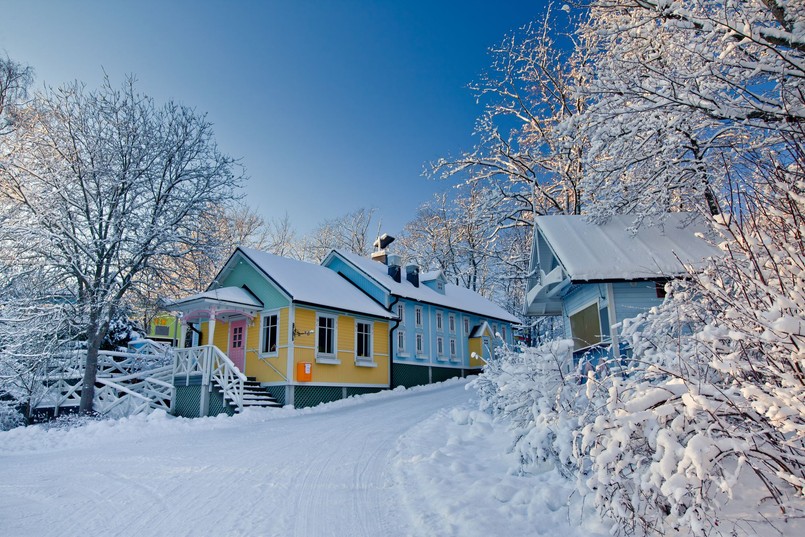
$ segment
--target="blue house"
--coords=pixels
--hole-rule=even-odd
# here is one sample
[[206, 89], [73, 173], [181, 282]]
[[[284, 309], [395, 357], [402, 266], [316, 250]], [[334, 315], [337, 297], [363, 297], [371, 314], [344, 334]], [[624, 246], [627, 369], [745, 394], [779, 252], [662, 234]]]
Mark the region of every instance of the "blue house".
[[658, 305], [665, 296], [665, 283], [670, 279], [687, 275], [687, 268], [699, 268], [706, 258], [719, 255], [719, 251], [703, 238], [707, 231], [705, 225], [691, 213], [672, 213], [667, 215], [662, 226], [648, 227], [632, 230], [633, 218], [627, 215], [613, 215], [606, 224], [597, 225], [578, 215], [553, 215], [536, 217], [532, 246], [527, 294], [524, 313], [528, 316], [562, 316], [565, 337], [574, 340], [574, 364], [583, 356], [595, 363], [604, 353], [619, 359], [625, 347], [618, 337], [618, 324]]
[[441, 271], [423, 272], [415, 265], [402, 266], [399, 256], [389, 254], [386, 248], [393, 238], [383, 236], [375, 246], [379, 248], [369, 259], [343, 250], [333, 250], [321, 264], [341, 275], [398, 318], [390, 326], [390, 345], [392, 352], [391, 386], [410, 386], [435, 382], [480, 371], [484, 363], [492, 357], [496, 345], [512, 342], [512, 326], [521, 322], [518, 318], [474, 291], [449, 283]]

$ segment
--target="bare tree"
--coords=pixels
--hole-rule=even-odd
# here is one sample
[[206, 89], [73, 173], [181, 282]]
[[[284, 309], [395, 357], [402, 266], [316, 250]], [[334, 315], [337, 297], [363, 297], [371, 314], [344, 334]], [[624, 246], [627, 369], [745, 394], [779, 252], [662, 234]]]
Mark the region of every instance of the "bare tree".
[[91, 412], [99, 347], [112, 317], [132, 291], [149, 284], [149, 276], [159, 275], [168, 262], [203, 248], [207, 239], [200, 231], [210, 207], [219, 207], [235, 197], [241, 181], [234, 160], [220, 153], [214, 141], [211, 124], [194, 110], [171, 102], [159, 107], [152, 99], [136, 92], [134, 79], [129, 78], [118, 90], [107, 80], [98, 90], [88, 90], [78, 82], [37, 95], [31, 104], [20, 112], [16, 131], [3, 139], [8, 160], [5, 168], [0, 171], [0, 195], [18, 217], [5, 232], [15, 247], [16, 262], [47, 267], [53, 272], [52, 284], [68, 290], [88, 344], [85, 373], [82, 385], [81, 413]]
[[31, 67], [15, 62], [6, 56], [0, 56], [0, 136], [9, 132], [13, 127], [14, 110], [19, 106], [26, 97], [30, 86], [33, 80], [33, 71]]
[[332, 249], [342, 249], [366, 256], [371, 253], [371, 246], [374, 239], [369, 235], [375, 209], [361, 208], [339, 217], [323, 221], [316, 228], [307, 238], [303, 239], [303, 253], [301, 257], [318, 263], [322, 261]]

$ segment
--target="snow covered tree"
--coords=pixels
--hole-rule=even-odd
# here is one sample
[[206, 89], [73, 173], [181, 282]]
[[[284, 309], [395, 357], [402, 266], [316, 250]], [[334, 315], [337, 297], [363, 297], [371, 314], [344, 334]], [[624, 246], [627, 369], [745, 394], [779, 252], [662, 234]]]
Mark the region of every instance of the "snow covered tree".
[[[47, 271], [41, 268], [30, 269], [10, 264], [2, 266], [0, 273], [0, 404], [6, 407], [4, 414], [8, 425], [18, 424], [30, 418], [33, 410], [45, 393], [50, 374], [51, 367], [65, 356], [74, 340], [75, 332], [70, 322], [71, 305], [63, 302], [50, 286], [50, 279]], [[4, 417], [0, 416], [0, 431], [3, 427]], [[20, 420], [9, 420], [17, 414]]]
[[477, 120], [475, 132], [480, 140], [475, 148], [456, 157], [442, 158], [432, 165], [431, 176], [443, 178], [455, 177], [467, 183], [494, 189], [507, 208], [506, 221], [525, 222], [532, 214], [567, 213], [578, 214], [581, 210], [580, 186], [583, 174], [581, 157], [585, 143], [584, 134], [573, 127], [573, 119], [584, 107], [584, 100], [578, 97], [577, 86], [583, 84], [584, 47], [574, 55], [570, 45], [575, 37], [569, 31], [576, 23], [563, 12], [557, 13], [549, 6], [543, 17], [506, 37], [501, 44], [490, 49], [493, 64], [477, 84], [471, 86], [485, 110]]
[[772, 0], [735, 1], [731, 0], [606, 0], [591, 2], [590, 16], [579, 30], [580, 42], [596, 45], [587, 53], [585, 85], [578, 86], [587, 106], [572, 128], [583, 129], [590, 145], [582, 160], [585, 171], [581, 185], [592, 206], [589, 211], [603, 217], [617, 212], [652, 218], [672, 210], [701, 210], [714, 215], [721, 209], [735, 170], [745, 165], [745, 155], [764, 150], [769, 157], [790, 139], [800, 135], [798, 127], [805, 119], [805, 51], [802, 25], [805, 9], [802, 3]]
[[118, 90], [107, 79], [98, 90], [89, 90], [77, 83], [36, 95], [30, 104], [19, 111], [15, 132], [2, 138], [4, 167], [0, 172], [0, 196], [17, 218], [4, 230], [17, 264], [46, 267], [56, 275], [52, 282], [69, 292], [68, 301], [74, 305], [88, 347], [82, 389], [81, 412], [90, 412], [92, 407], [98, 351], [110, 321], [131, 291], [148, 284], [148, 276], [158, 274], [172, 260], [199, 249], [205, 238], [199, 231], [207, 210], [232, 200], [241, 181], [233, 159], [220, 153], [214, 141], [211, 124], [194, 110], [171, 102], [161, 106], [136, 91], [134, 80], [129, 78]]
[[440, 270], [451, 283], [473, 290], [496, 301], [515, 314], [521, 310], [524, 276], [527, 270], [530, 226], [498, 223], [506, 219], [495, 192], [481, 186], [465, 186], [450, 193], [435, 194], [431, 201], [419, 207], [416, 218], [407, 223], [394, 247], [404, 258], [421, 266], [423, 270]]

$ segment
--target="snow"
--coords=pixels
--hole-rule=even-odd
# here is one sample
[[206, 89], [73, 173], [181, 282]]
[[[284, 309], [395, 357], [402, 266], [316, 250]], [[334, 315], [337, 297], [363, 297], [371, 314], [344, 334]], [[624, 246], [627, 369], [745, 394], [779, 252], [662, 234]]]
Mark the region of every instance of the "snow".
[[435, 305], [454, 309], [513, 323], [519, 323], [520, 320], [493, 302], [472, 290], [446, 282], [444, 295], [421, 283], [438, 277], [435, 271], [424, 273], [424, 278], [420, 274], [420, 285], [416, 287], [408, 281], [403, 273], [400, 283], [396, 281], [388, 274], [386, 265], [344, 250], [333, 250], [330, 256], [334, 255], [338, 256], [374, 281], [393, 295]]
[[535, 224], [573, 281], [608, 280], [632, 280], [685, 275], [685, 265], [701, 266], [706, 258], [720, 255], [720, 251], [700, 237], [706, 230], [702, 223], [693, 221], [690, 213], [670, 213], [664, 216], [664, 226], [643, 226], [633, 232], [634, 217], [627, 215], [612, 215], [606, 223], [600, 225], [589, 221], [584, 216], [572, 215], [552, 215], [535, 217]]
[[264, 305], [249, 292], [243, 288], [239, 287], [222, 287], [193, 295], [168, 304], [169, 308], [181, 305], [185, 305], [196, 302], [201, 302], [212, 301], [218, 303], [227, 303], [239, 306], [243, 306], [260, 309]]
[[[362, 313], [383, 318], [393, 318], [392, 315], [335, 272], [322, 266], [292, 259], [249, 248], [239, 247], [238, 251], [242, 254], [273, 281], [296, 302], [305, 303], [334, 308], [355, 313]], [[238, 256], [237, 250], [228, 265]]]
[[568, 498], [573, 486], [551, 470], [529, 476], [511, 475], [508, 470], [516, 465], [515, 456], [507, 452], [512, 440], [506, 428], [477, 410], [477, 395], [460, 379], [437, 385], [357, 397], [309, 409], [246, 410], [243, 415], [189, 420], [160, 413], [117, 420], [97, 421], [73, 429], [19, 428], [0, 434], [0, 526], [3, 534], [18, 537], [76, 535], [136, 535], [321, 536], [543, 535], [590, 536], [605, 535], [605, 525]]

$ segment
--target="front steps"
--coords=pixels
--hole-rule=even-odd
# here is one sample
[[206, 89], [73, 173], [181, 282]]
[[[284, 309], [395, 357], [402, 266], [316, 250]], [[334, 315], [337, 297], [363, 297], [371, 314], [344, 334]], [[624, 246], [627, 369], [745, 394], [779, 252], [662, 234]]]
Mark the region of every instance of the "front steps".
[[[243, 403], [244, 408], [254, 407], [271, 408], [278, 408], [282, 406], [275, 398], [252, 377], [248, 377], [244, 384]], [[225, 398], [226, 402], [233, 407], [235, 412], [238, 412], [238, 408], [227, 398]]]

